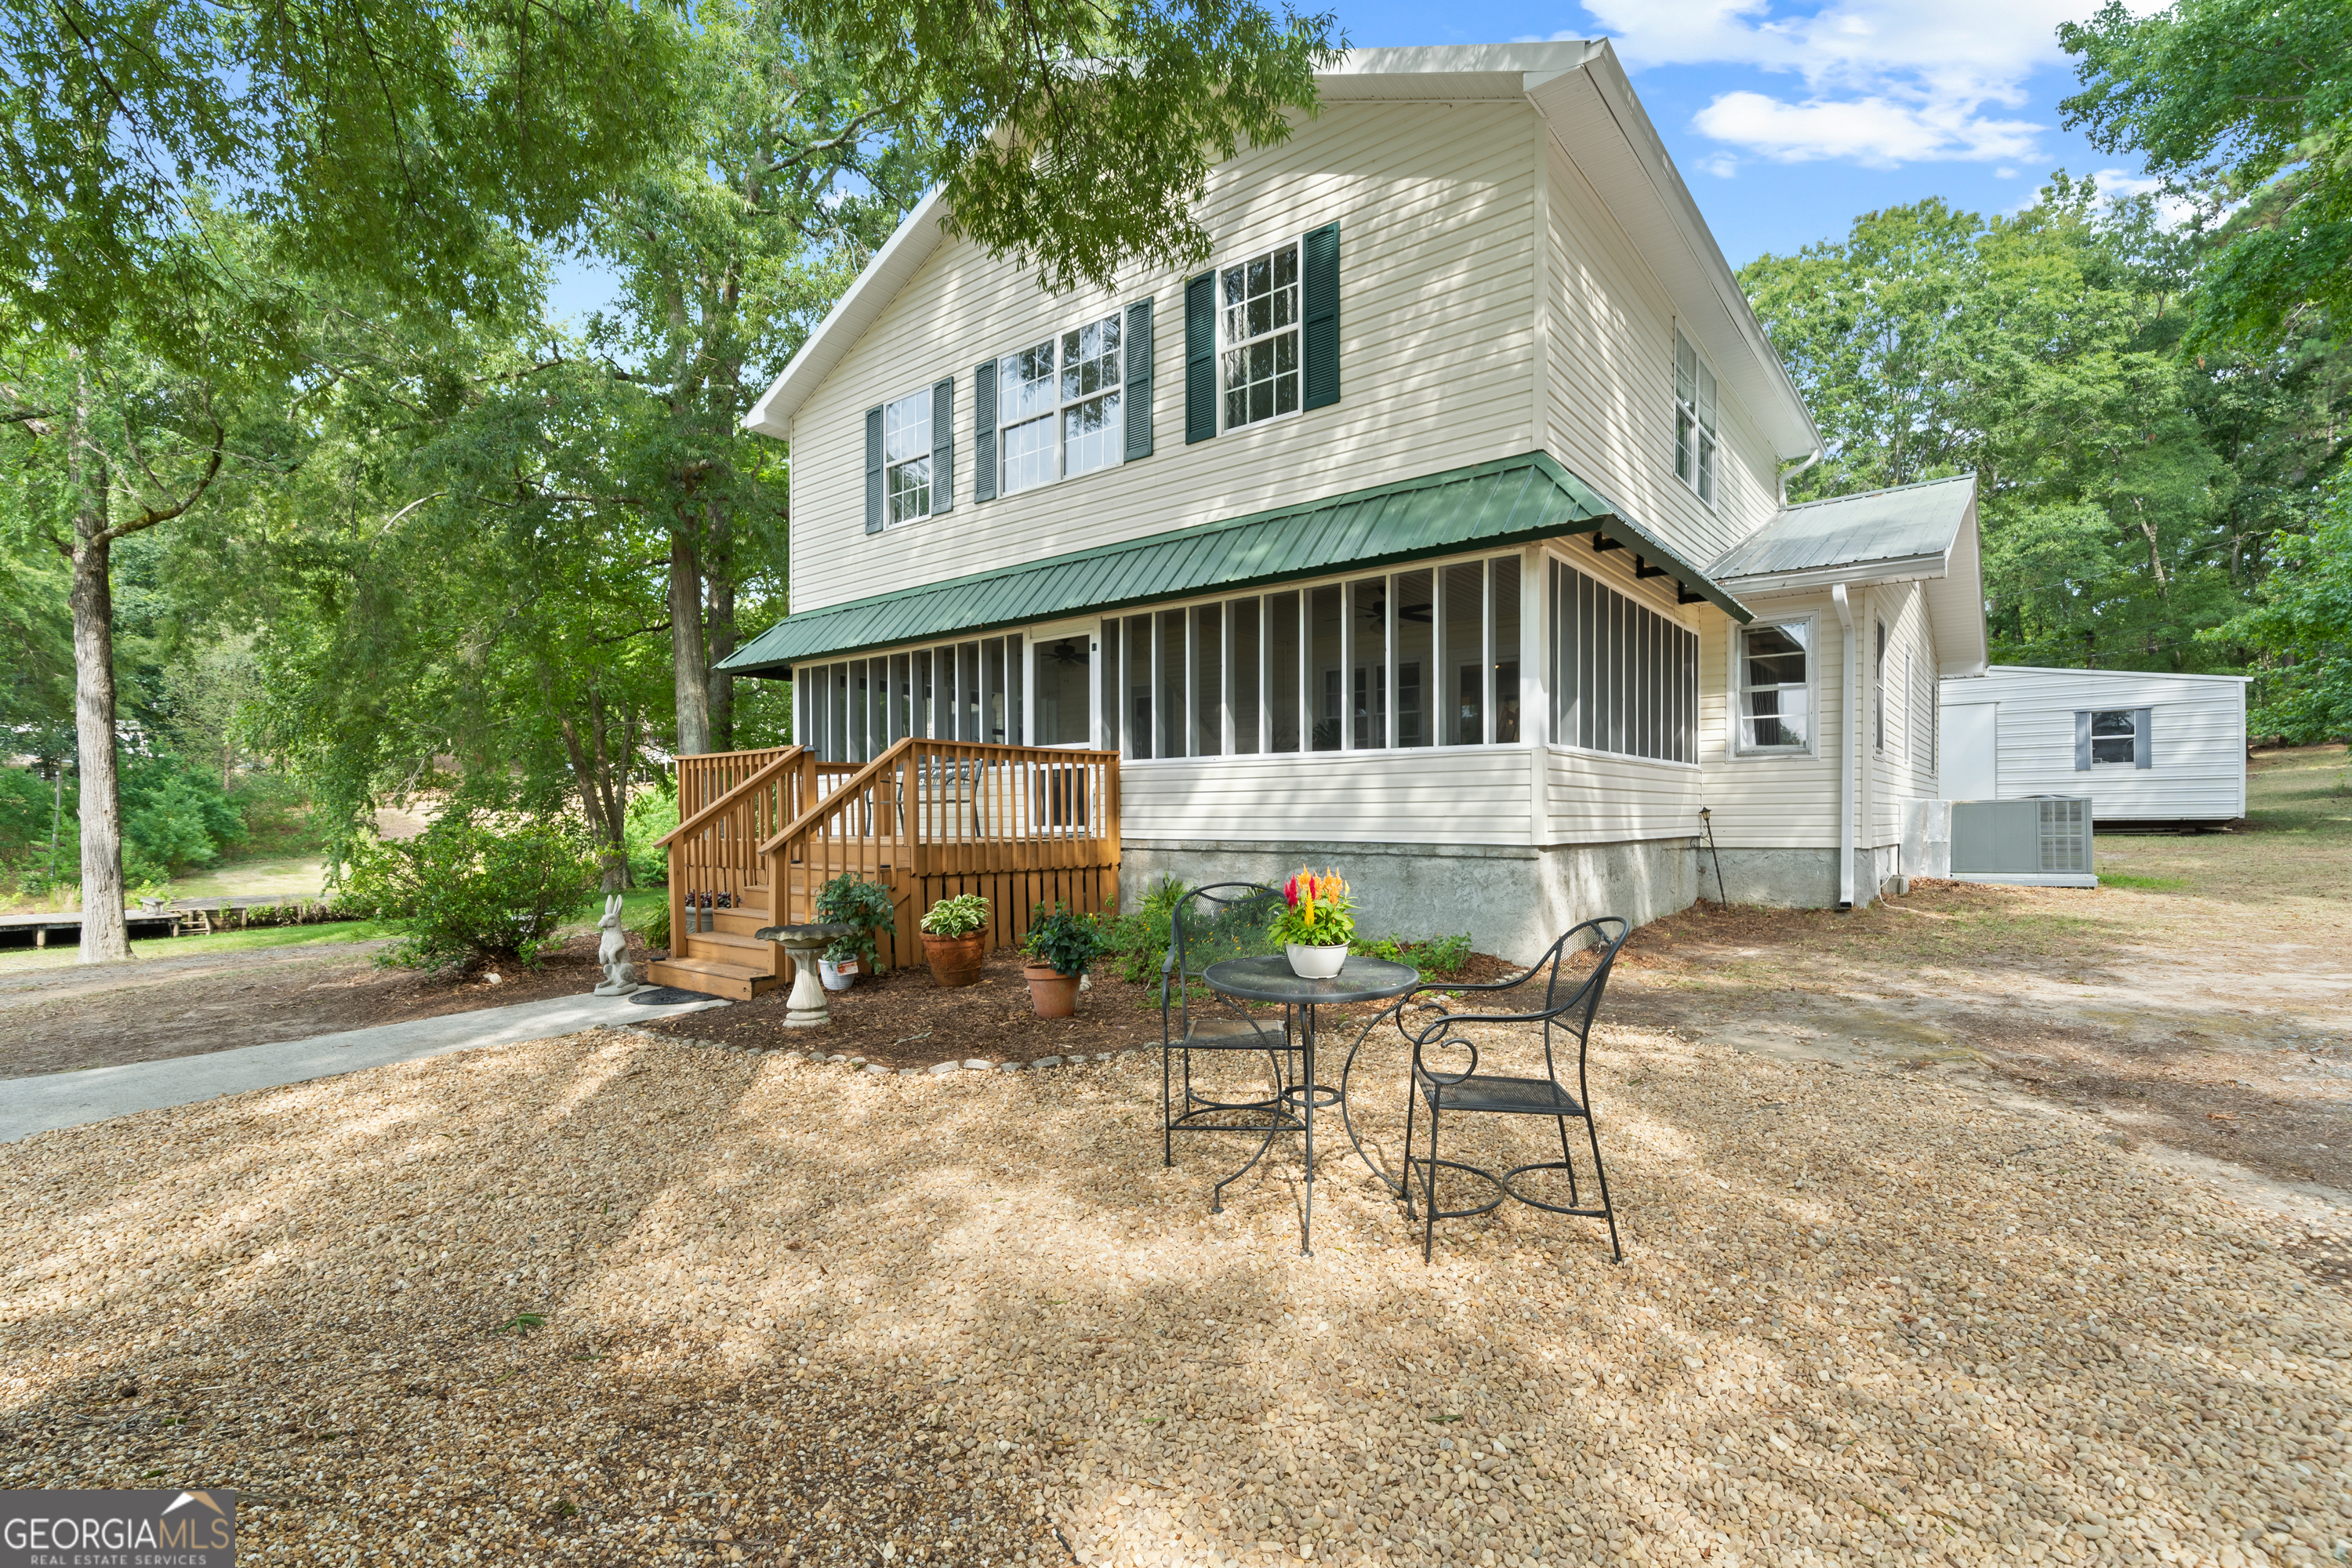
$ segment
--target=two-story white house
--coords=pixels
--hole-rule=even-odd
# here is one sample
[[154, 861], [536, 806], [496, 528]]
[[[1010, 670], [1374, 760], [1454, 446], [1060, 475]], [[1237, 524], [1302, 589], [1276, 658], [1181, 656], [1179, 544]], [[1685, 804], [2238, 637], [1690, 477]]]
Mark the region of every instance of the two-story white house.
[[1345, 872], [1370, 931], [1470, 931], [1484, 950], [1526, 955], [1593, 913], [1650, 920], [1717, 892], [1716, 864], [1738, 900], [1865, 903], [1895, 869], [1905, 799], [1933, 792], [1937, 680], [1984, 665], [1972, 480], [1783, 508], [1780, 475], [1819, 453], [1820, 437], [1606, 42], [1355, 51], [1320, 80], [1321, 104], [1288, 141], [1221, 163], [1200, 211], [1216, 254], [1190, 277], [1134, 268], [1108, 290], [1048, 295], [1013, 264], [943, 233], [936, 194], [910, 216], [750, 414], [746, 426], [792, 443], [791, 615], [728, 661], [738, 674], [793, 679], [798, 738], [831, 760], [861, 761], [904, 735], [1116, 749], [1121, 755], [1121, 884], [1129, 899], [1152, 879], [1277, 880], [1304, 864]]

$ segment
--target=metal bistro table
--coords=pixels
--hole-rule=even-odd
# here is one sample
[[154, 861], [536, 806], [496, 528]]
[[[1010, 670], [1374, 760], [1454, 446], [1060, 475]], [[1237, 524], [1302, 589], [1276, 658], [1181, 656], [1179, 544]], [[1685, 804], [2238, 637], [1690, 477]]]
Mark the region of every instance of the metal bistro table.
[[[1315, 1172], [1315, 1111], [1339, 1106], [1345, 1119], [1344, 1089], [1316, 1081], [1317, 1010], [1320, 1005], [1341, 1005], [1401, 997], [1421, 984], [1421, 973], [1410, 965], [1350, 954], [1339, 976], [1311, 980], [1294, 974], [1286, 957], [1278, 954], [1229, 960], [1212, 964], [1202, 973], [1213, 991], [1232, 1002], [1277, 1004], [1286, 1008], [1286, 1023], [1295, 1029], [1302, 1058], [1300, 1082], [1278, 1087], [1268, 1111], [1273, 1121], [1256, 1153], [1229, 1181], [1236, 1179], [1261, 1160], [1276, 1136], [1291, 1131], [1304, 1133], [1307, 1181], [1301, 1252], [1311, 1257], [1312, 1187]], [[1363, 1037], [1391, 1009], [1384, 1009], [1366, 1025]]]

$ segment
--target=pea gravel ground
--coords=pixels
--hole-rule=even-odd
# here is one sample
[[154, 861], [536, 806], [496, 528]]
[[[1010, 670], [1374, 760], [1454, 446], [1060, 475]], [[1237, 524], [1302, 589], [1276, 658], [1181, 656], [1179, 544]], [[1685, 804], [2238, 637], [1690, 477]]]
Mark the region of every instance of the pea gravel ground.
[[[1038, 1071], [888, 1076], [614, 1030], [399, 1066], [39, 1136], [0, 1152], [0, 1485], [236, 1487], [247, 1563], [1291, 1563], [2326, 1562], [2352, 1556], [2352, 1302], [2340, 1285], [2344, 1235], [2238, 1207], [2114, 1145], [2075, 1110], [2003, 1108], [1922, 1075], [1750, 1057], [1654, 1031], [1606, 1032], [1593, 1075], [1629, 1259], [1612, 1268], [1592, 1225], [1528, 1210], [1440, 1226], [1436, 1264], [1346, 1144], [1327, 1135], [1311, 1259], [1298, 1256], [1298, 1161], [1271, 1161], [1208, 1213], [1208, 1183], [1233, 1146], [1199, 1140], [1160, 1168], [1155, 1055]], [[1400, 1058], [1368, 1050], [1350, 1085], [1377, 1158], [1393, 1160]], [[1449, 1153], [1517, 1163], [1522, 1128], [1448, 1126]], [[1489, 1031], [1488, 1063], [1527, 1041]]]

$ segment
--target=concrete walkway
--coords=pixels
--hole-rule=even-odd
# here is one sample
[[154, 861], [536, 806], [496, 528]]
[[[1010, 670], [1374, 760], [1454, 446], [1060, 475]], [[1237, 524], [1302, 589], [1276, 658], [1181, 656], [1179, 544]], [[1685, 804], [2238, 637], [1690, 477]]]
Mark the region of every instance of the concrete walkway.
[[533, 1002], [169, 1059], [11, 1079], [0, 1088], [0, 1142], [131, 1113], [183, 1105], [231, 1093], [298, 1083], [370, 1068], [474, 1048], [558, 1037], [593, 1027], [639, 1023], [730, 1005], [719, 997], [663, 1006], [637, 1005], [624, 998], [577, 996]]

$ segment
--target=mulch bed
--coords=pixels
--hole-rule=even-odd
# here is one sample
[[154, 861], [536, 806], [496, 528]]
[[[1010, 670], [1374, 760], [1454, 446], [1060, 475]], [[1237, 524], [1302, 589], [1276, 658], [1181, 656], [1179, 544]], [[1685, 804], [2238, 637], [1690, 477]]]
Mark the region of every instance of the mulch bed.
[[[832, 1025], [821, 1030], [786, 1028], [783, 1020], [788, 986], [778, 986], [746, 1004], [642, 1025], [648, 1032], [763, 1051], [788, 1048], [850, 1055], [889, 1068], [922, 1068], [948, 1060], [1032, 1061], [1042, 1058], [1122, 1050], [1160, 1042], [1161, 1025], [1159, 986], [1129, 984], [1106, 965], [1093, 973], [1091, 987], [1080, 994], [1074, 1018], [1049, 1020], [1034, 1017], [1018, 952], [1008, 947], [990, 955], [976, 985], [940, 989], [926, 967], [902, 968], [884, 976], [862, 978], [852, 990], [831, 996]], [[1518, 973], [1514, 967], [1488, 955], [1474, 954], [1456, 979], [1483, 981]], [[1350, 1009], [1326, 1009], [1324, 1027], [1336, 1029]]]

